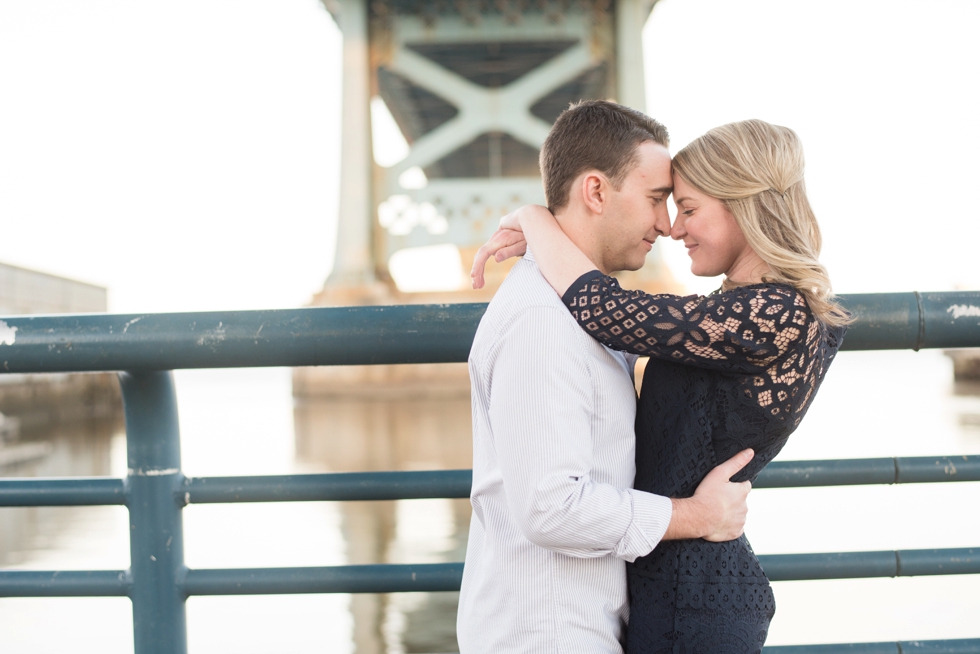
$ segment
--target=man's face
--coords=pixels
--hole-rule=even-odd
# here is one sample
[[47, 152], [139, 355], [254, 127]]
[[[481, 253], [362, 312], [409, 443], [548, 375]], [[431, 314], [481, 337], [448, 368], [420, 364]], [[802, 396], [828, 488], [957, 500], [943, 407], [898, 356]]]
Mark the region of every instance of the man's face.
[[611, 188], [601, 219], [602, 223], [598, 231], [602, 261], [607, 271], [626, 270], [636, 270], [642, 267], [655, 239], [670, 234], [670, 223], [666, 201], [671, 192], [672, 183], [670, 154], [664, 146], [647, 140], [637, 147], [637, 164], [627, 175], [620, 189]]

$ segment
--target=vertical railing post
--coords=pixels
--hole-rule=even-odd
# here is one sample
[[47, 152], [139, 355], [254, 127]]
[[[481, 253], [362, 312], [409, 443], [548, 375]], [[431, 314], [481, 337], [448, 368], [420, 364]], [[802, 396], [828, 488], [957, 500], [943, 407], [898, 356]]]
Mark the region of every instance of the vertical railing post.
[[131, 564], [135, 654], [185, 654], [187, 650], [185, 600], [181, 582], [185, 570], [183, 556], [182, 507], [174, 496], [182, 481], [177, 407], [172, 372], [167, 372], [119, 373], [126, 422], [128, 463], [128, 503], [130, 523]]

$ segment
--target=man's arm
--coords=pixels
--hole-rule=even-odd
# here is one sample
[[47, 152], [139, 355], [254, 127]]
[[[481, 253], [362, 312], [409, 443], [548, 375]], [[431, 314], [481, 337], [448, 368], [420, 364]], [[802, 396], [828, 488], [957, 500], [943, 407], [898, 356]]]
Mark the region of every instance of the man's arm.
[[746, 449], [713, 469], [698, 486], [693, 497], [681, 499], [671, 499], [673, 509], [670, 525], [661, 540], [700, 538], [715, 542], [731, 540], [742, 535], [747, 514], [747, 497], [751, 489], [751, 482], [731, 482], [730, 478], [747, 464], [754, 456], [752, 449]]
[[561, 308], [541, 307], [527, 310], [508, 329], [493, 361], [489, 412], [494, 444], [511, 518], [527, 539], [536, 545], [572, 556], [591, 557], [613, 555], [630, 561], [651, 551], [661, 539], [671, 520], [671, 500], [647, 493], [596, 482], [591, 478], [596, 459], [604, 454], [593, 450], [592, 433], [593, 381], [585, 357], [571, 349], [581, 336]]

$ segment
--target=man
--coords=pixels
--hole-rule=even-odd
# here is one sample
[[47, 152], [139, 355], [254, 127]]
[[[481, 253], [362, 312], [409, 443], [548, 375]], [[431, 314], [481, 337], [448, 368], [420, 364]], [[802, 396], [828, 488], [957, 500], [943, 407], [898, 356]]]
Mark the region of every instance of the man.
[[[671, 499], [633, 490], [636, 398], [632, 376], [632, 360], [603, 346], [583, 332], [538, 270], [530, 251], [514, 268], [495, 296], [479, 326], [470, 355], [474, 445], [471, 527], [459, 606], [457, 632], [462, 654], [509, 652], [621, 652], [628, 611], [625, 562], [650, 553], [661, 539], [696, 538], [727, 540], [742, 534], [748, 484], [731, 484], [728, 479], [752, 458], [747, 450], [711, 472], [691, 498]], [[639, 268], [656, 238], [670, 233], [666, 202], [671, 190], [671, 172], [665, 127], [641, 113], [609, 102], [587, 102], [571, 107], [556, 122], [543, 147], [540, 162], [546, 197], [564, 233], [605, 272]]]

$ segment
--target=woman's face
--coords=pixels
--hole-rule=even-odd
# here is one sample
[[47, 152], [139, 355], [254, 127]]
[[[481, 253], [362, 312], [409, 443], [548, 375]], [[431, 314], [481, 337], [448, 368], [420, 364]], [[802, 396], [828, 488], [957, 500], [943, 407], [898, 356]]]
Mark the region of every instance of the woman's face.
[[673, 178], [673, 198], [678, 212], [670, 233], [672, 239], [683, 241], [691, 261], [691, 272], [699, 276], [715, 276], [724, 274], [736, 281], [748, 282], [756, 280], [750, 278], [754, 271], [748, 263], [756, 264], [759, 260], [749, 246], [734, 217], [721, 201], [699, 191], [675, 174]]

